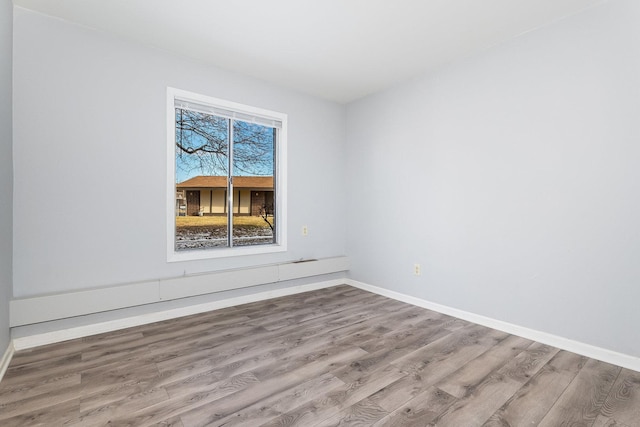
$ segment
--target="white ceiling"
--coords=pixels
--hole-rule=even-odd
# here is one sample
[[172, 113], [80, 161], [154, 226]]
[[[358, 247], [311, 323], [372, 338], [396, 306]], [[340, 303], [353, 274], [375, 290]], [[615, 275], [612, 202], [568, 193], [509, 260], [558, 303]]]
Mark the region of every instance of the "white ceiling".
[[177, 53], [226, 69], [341, 103], [349, 102], [474, 52], [494, 45], [592, 6], [604, 0], [56, 0], [13, 0], [16, 5]]

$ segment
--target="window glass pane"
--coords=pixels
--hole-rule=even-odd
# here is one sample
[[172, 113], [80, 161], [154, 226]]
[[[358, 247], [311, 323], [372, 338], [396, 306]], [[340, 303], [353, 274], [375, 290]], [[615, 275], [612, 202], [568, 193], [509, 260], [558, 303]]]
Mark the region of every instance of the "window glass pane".
[[175, 250], [179, 251], [228, 246], [228, 223], [227, 219], [228, 203], [227, 191], [229, 166], [229, 119], [181, 108], [175, 108], [176, 130], [175, 140], [176, 210]]
[[233, 231], [233, 246], [244, 246], [270, 244], [275, 243], [276, 214], [274, 193], [275, 189], [275, 151], [276, 129], [263, 125], [235, 120], [233, 124], [233, 198], [234, 202]]

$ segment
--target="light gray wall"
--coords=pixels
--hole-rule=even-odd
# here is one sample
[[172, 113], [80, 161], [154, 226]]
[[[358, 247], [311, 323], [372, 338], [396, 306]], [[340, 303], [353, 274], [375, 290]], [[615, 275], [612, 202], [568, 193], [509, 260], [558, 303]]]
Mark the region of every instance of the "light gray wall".
[[[334, 208], [345, 205], [343, 154], [344, 146], [344, 107], [286, 90], [249, 78], [217, 69], [16, 7], [14, 30], [14, 163], [14, 295], [21, 297], [224, 269], [299, 259], [345, 255], [346, 231], [343, 210]], [[165, 101], [167, 85], [178, 88], [289, 114], [288, 151], [288, 183], [289, 249], [288, 253], [167, 264], [166, 258], [165, 214], [166, 198], [166, 135]], [[302, 225], [309, 226], [309, 237], [301, 237]]]
[[[348, 252], [352, 261], [351, 278], [445, 305], [639, 357], [640, 287], [640, 1], [615, 0], [528, 34], [400, 86], [352, 104], [347, 109], [348, 173]], [[422, 263], [422, 277], [413, 277], [413, 263]]]
[[13, 6], [11, 0], [0, 0], [0, 143], [0, 196], [2, 200], [0, 204], [0, 358], [7, 347], [9, 340], [9, 301], [12, 295], [12, 190], [13, 186], [12, 139], [12, 13]]

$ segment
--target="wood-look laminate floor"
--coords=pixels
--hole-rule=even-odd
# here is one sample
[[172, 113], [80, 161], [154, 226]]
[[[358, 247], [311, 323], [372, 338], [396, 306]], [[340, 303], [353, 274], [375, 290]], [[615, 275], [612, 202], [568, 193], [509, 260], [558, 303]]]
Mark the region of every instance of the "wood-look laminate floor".
[[346, 286], [340, 286], [162, 322], [18, 352], [13, 359], [0, 386], [0, 426], [206, 426], [456, 426], [640, 426], [640, 377], [639, 373]]

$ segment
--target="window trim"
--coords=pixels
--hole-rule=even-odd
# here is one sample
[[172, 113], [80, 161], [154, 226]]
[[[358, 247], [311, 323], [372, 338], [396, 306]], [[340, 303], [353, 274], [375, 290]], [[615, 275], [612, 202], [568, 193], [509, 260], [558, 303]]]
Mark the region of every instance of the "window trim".
[[[287, 114], [264, 109], [195, 93], [167, 86], [166, 109], [167, 131], [167, 195], [166, 216], [167, 262], [175, 262], [272, 253], [287, 251]], [[197, 250], [175, 251], [175, 196], [176, 190], [175, 173], [175, 102], [176, 98], [183, 101], [201, 104], [245, 115], [255, 116], [267, 120], [275, 120], [281, 122], [281, 127], [278, 131], [278, 139], [276, 145], [276, 170], [275, 174], [276, 210], [278, 216], [276, 230], [276, 239], [277, 243], [264, 245], [241, 246], [222, 248], [212, 248]]]

